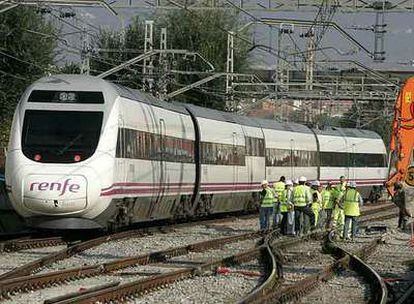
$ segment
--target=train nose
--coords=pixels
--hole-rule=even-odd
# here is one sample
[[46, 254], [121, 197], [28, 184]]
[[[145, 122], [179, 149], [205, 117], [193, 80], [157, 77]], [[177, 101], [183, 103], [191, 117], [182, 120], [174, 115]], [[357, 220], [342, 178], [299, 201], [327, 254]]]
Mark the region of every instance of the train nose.
[[88, 181], [86, 177], [82, 175], [57, 175], [34, 174], [26, 176], [23, 182], [23, 203], [25, 207], [35, 213], [47, 215], [48, 214], [71, 214], [83, 211], [87, 208], [88, 202]]

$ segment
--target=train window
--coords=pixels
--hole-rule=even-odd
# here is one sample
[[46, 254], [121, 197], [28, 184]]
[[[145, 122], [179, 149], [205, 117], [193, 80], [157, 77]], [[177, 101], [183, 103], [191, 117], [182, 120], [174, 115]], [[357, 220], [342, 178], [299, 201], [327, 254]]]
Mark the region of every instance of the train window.
[[26, 110], [24, 119], [22, 135], [22, 149], [25, 156], [34, 160], [45, 163], [72, 163], [89, 158], [95, 151], [98, 143], [102, 125], [103, 116], [102, 112], [53, 111], [33, 110]]
[[320, 158], [321, 166], [332, 167], [386, 167], [386, 154], [374, 154], [358, 153], [336, 152], [320, 152]]
[[248, 156], [255, 156], [264, 157], [265, 152], [263, 151], [265, 150], [264, 143], [264, 139], [257, 138], [245, 136], [245, 154]]
[[294, 150], [286, 149], [266, 148], [266, 166], [275, 167], [306, 167], [317, 166], [316, 159], [317, 151]]
[[229, 144], [212, 143], [206, 142], [201, 142], [201, 162], [204, 164], [227, 165], [234, 165], [245, 166], [245, 160], [246, 150], [245, 146], [237, 146]]
[[[141, 159], [174, 162], [181, 162], [190, 163], [194, 162], [194, 141], [190, 140], [177, 138], [169, 136], [161, 136], [157, 134], [136, 130], [124, 128], [120, 128], [118, 132], [118, 139], [116, 153], [116, 157], [120, 158]], [[126, 152], [122, 153], [122, 146], [126, 146]], [[122, 145], [122, 140], [126, 141], [124, 145]], [[125, 137], [121, 135], [125, 133]]]
[[95, 104], [104, 104], [104, 99], [102, 92], [75, 91], [62, 91], [40, 90], [33, 90], [28, 98], [28, 102], [53, 103], [72, 103]]

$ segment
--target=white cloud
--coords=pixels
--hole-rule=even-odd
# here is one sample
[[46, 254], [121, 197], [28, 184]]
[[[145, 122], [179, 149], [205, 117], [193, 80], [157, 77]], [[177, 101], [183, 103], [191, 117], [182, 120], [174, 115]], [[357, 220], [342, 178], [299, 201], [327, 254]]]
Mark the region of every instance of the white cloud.
[[82, 19], [83, 18], [87, 20], [95, 20], [97, 17], [94, 15], [88, 12], [81, 12]]

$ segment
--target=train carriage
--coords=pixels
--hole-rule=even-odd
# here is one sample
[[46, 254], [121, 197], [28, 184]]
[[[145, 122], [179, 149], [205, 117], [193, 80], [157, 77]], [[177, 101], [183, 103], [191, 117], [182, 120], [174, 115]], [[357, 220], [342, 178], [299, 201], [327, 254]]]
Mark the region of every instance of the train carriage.
[[379, 186], [384, 184], [388, 172], [387, 165], [387, 157], [385, 145], [379, 135], [374, 132], [368, 130], [364, 130], [341, 128], [331, 128], [324, 130], [314, 130], [317, 136], [319, 146], [320, 168], [320, 180], [324, 183], [330, 181], [339, 182], [339, 177], [344, 176], [357, 182], [359, 187], [365, 196], [368, 194], [372, 186]]
[[6, 162], [6, 185], [14, 208], [32, 227], [62, 229], [106, 229], [155, 220], [203, 216], [207, 214], [256, 209], [259, 202], [260, 181], [265, 178], [272, 182], [284, 175], [290, 179], [304, 174], [308, 179], [335, 180], [342, 174], [368, 187], [380, 184], [386, 177], [385, 147], [381, 139], [373, 132], [348, 129], [313, 130], [303, 125], [240, 116], [187, 104], [163, 102], [140, 91], [126, 88], [92, 76], [76, 75], [57, 75], [40, 79], [26, 90], [15, 112]]

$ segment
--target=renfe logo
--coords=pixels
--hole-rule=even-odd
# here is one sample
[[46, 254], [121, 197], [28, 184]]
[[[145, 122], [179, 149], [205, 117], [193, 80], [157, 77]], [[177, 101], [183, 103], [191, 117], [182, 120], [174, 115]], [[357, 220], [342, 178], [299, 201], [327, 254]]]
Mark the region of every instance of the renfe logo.
[[57, 182], [34, 182], [30, 184], [30, 191], [60, 191], [59, 197], [66, 193], [67, 189], [70, 192], [74, 193], [78, 193], [79, 188], [80, 190], [80, 185], [75, 183], [71, 184], [69, 184], [70, 178], [67, 178], [63, 183]]

